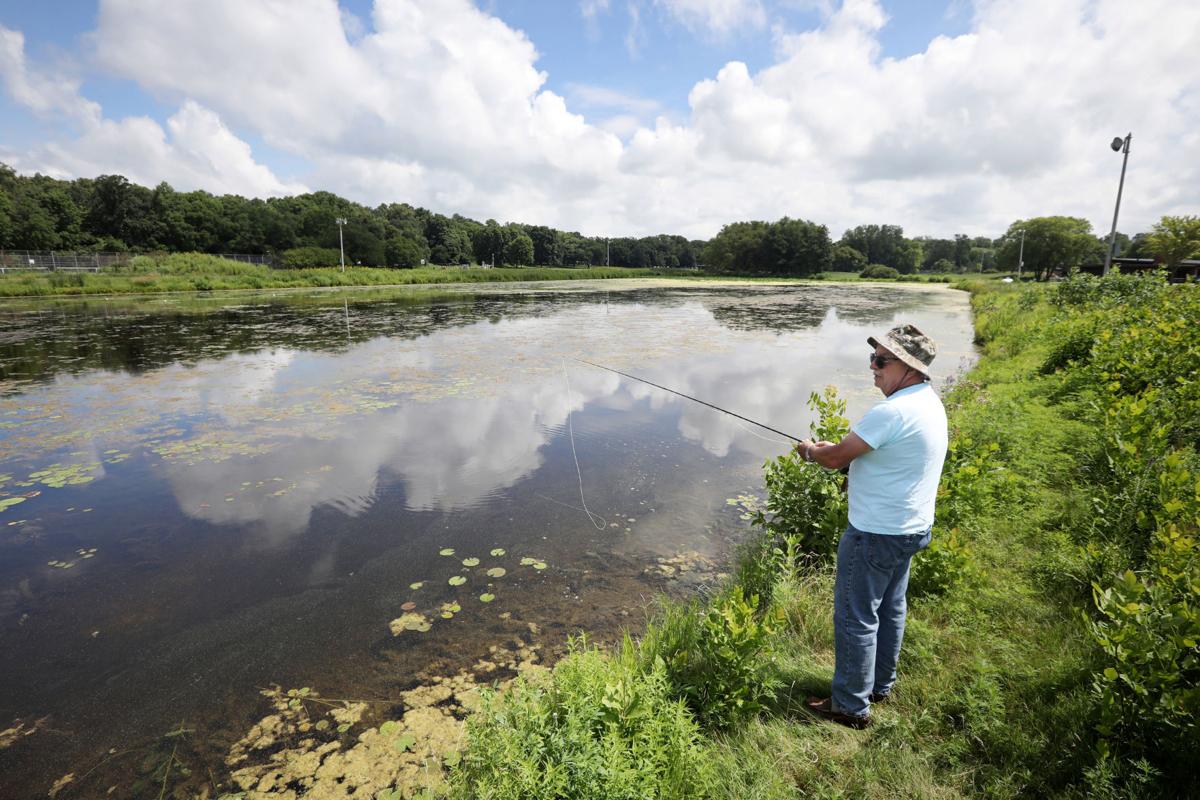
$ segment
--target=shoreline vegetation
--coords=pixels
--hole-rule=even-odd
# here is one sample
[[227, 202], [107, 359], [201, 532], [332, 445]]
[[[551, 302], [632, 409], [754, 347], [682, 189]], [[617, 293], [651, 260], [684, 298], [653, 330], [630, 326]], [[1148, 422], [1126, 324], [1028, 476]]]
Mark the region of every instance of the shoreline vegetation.
[[[744, 547], [730, 583], [709, 597], [686, 603], [662, 602], [644, 631], [609, 650], [596, 649], [581, 638], [548, 674], [485, 696], [466, 724], [467, 743], [444, 791], [455, 798], [1128, 797], [1187, 796], [1193, 789], [1200, 669], [1200, 564], [1194, 543], [1200, 518], [1200, 377], [1200, 346], [1191, 335], [1200, 312], [1200, 286], [1169, 286], [1162, 275], [1114, 276], [1075, 276], [1056, 286], [969, 285], [982, 360], [946, 394], [952, 442], [942, 480], [933, 545], [914, 562], [907, 638], [894, 700], [874, 710], [875, 725], [857, 732], [817, 720], [802, 709], [806, 694], [826, 694], [833, 661], [831, 619], [832, 549], [846, 517], [836, 478], [789, 455], [766, 463], [767, 498], [759, 504], [740, 498], [761, 533]], [[833, 388], [811, 399], [822, 439], [847, 431], [844, 405]]]
[[[137, 256], [125, 265], [103, 268], [97, 272], [11, 272], [0, 275], [0, 299], [192, 292], [213, 293], [269, 289], [381, 288], [420, 285], [582, 280], [650, 277], [697, 281], [726, 280], [803, 282], [815, 280], [846, 282], [896, 281], [888, 278], [861, 278], [855, 273], [821, 273], [801, 278], [781, 276], [744, 276], [673, 269], [648, 269], [617, 267], [561, 268], [535, 267], [389, 269], [369, 267], [288, 269], [274, 269], [264, 265], [248, 264], [197, 253], [181, 253], [161, 256]], [[963, 280], [963, 275], [921, 275], [900, 276], [901, 282], [944, 283]]]

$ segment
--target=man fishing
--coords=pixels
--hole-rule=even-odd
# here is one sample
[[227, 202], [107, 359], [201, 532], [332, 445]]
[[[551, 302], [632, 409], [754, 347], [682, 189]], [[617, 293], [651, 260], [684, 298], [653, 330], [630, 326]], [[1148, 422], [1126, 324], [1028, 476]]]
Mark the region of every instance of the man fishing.
[[794, 448], [805, 460], [830, 469], [849, 467], [849, 524], [839, 543], [834, 594], [835, 667], [830, 698], [808, 697], [807, 706], [817, 715], [855, 729], [870, 725], [870, 704], [887, 701], [893, 689], [906, 618], [906, 593], [912, 556], [930, 543], [937, 489], [948, 443], [947, 419], [941, 401], [930, 383], [929, 366], [936, 354], [936, 344], [913, 325], [901, 325], [878, 337], [868, 337], [874, 385], [885, 395], [839, 443], [803, 441]]

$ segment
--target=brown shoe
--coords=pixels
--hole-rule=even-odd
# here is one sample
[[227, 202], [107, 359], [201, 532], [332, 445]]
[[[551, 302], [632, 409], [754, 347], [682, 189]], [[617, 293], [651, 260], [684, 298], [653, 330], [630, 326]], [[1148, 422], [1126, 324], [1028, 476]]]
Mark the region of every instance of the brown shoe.
[[831, 698], [808, 697], [805, 704], [810, 711], [823, 718], [854, 729], [864, 729], [872, 723], [869, 715], [857, 716], [833, 711]]
[[881, 704], [889, 702], [891, 698], [891, 693], [881, 694], [872, 692], [869, 697], [870, 704]]

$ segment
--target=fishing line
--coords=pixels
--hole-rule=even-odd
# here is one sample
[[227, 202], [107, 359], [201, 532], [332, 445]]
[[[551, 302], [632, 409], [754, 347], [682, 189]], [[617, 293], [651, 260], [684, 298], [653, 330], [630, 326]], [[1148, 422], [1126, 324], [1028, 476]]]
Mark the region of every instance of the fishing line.
[[582, 359], [573, 359], [581, 362], [663, 390], [706, 406], [782, 436], [796, 442], [802, 441], [801, 437], [794, 436], [710, 403], [700, 399], [621, 371]]
[[[579, 461], [577, 456], [573, 431], [571, 400], [571, 391], [565, 359], [562, 364], [564, 379], [566, 386], [568, 405], [568, 413], [567, 420], [572, 452], [577, 472], [581, 501], [584, 512], [597, 530], [604, 530], [607, 526], [606, 520], [587, 509]], [[596, 522], [597, 518], [600, 522]]]
[[740, 422], [735, 420], [734, 425], [744, 432], [762, 440], [775, 444], [791, 446], [793, 442], [772, 437], [765, 436], [758, 433]]

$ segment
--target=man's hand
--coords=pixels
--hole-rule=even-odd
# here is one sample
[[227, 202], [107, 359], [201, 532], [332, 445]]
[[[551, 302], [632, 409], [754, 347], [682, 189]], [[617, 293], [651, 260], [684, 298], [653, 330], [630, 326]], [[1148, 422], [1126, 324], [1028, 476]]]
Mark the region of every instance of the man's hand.
[[802, 440], [793, 448], [805, 461], [818, 464], [823, 467], [833, 469], [841, 469], [845, 467], [854, 459], [873, 449], [856, 434], [851, 432], [837, 444], [825, 441]]

